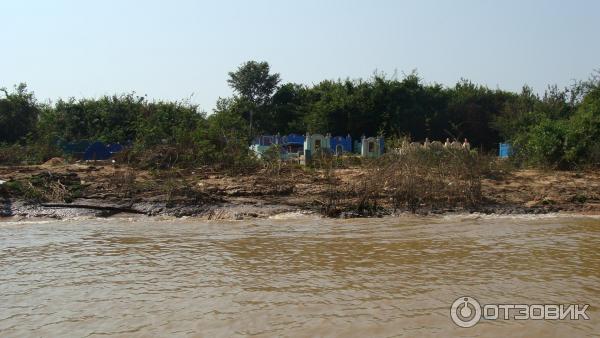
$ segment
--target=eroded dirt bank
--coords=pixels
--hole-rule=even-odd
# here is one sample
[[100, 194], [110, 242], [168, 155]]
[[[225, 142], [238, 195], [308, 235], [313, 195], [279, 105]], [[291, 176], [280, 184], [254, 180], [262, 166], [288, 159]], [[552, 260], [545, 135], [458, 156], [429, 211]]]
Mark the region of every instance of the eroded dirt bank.
[[[148, 171], [107, 164], [62, 164], [36, 166], [0, 167], [0, 215], [5, 216], [40, 217], [108, 216], [120, 213], [136, 213], [150, 215], [195, 216], [211, 219], [238, 219], [269, 216], [287, 212], [323, 212], [324, 206], [336, 208], [336, 216], [347, 217], [358, 216], [353, 201], [361, 196], [335, 196], [338, 187], [351, 185], [369, 173], [364, 169], [338, 169], [328, 173], [316, 171], [289, 168], [275, 174], [271, 171], [263, 170], [250, 174], [232, 175], [206, 168], [190, 170]], [[468, 207], [420, 206], [415, 212], [422, 213], [472, 212], [497, 213], [538, 213], [555, 212], [600, 213], [600, 172], [566, 172], [530, 170], [519, 170], [493, 177], [483, 178], [481, 182], [482, 201], [480, 205]], [[393, 207], [385, 191], [380, 191], [376, 208], [370, 215], [375, 216], [408, 211]]]

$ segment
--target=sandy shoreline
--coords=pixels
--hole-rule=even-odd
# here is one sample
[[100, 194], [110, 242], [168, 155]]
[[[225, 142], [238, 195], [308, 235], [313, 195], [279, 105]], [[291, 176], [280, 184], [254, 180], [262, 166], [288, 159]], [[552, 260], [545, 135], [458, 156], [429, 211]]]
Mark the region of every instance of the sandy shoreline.
[[[234, 219], [266, 218], [281, 214], [297, 212], [319, 214], [320, 204], [327, 192], [328, 186], [320, 173], [297, 170], [285, 173], [278, 177], [269, 177], [263, 172], [241, 175], [231, 175], [204, 168], [163, 172], [136, 170], [124, 166], [76, 164], [62, 165], [0, 167], [0, 180], [7, 181], [0, 186], [0, 215], [4, 217], [43, 217], [60, 219], [83, 216], [106, 217], [118, 214], [140, 214], [150, 216], [190, 216], [206, 219]], [[561, 213], [570, 214], [600, 214], [600, 173], [527, 170], [518, 170], [494, 178], [487, 177], [482, 180], [483, 204], [472, 208], [434, 208], [424, 205], [417, 210], [417, 215], [434, 215], [475, 213], [504, 215]], [[366, 174], [362, 168], [336, 169], [333, 174], [336, 181], [343, 185]], [[373, 216], [402, 215], [409, 210], [396, 210], [386, 203], [386, 195], [382, 192], [381, 205]], [[52, 190], [44, 190], [41, 196], [31, 195], [40, 191], [28, 188], [31, 182], [39, 184], [40, 180], [51, 183]], [[350, 207], [340, 202], [340, 217], [357, 217]], [[14, 182], [19, 182], [20, 190], [16, 189]]]

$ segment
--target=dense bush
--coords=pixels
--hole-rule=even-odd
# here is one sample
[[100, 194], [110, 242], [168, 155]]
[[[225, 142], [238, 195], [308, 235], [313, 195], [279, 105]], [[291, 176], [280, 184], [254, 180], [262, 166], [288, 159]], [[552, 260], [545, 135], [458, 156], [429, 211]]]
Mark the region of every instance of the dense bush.
[[11, 144], [20, 141], [35, 130], [40, 110], [32, 93], [29, 93], [25, 84], [21, 84], [15, 87], [14, 92], [9, 92], [4, 88], [0, 89], [4, 96], [3, 98], [0, 98], [0, 143], [7, 143]]
[[61, 151], [55, 145], [44, 143], [31, 143], [23, 145], [21, 144], [0, 144], [0, 163], [6, 165], [37, 164], [42, 163], [53, 157], [57, 157], [63, 155]]
[[39, 104], [23, 83], [10, 92], [4, 88], [0, 104], [0, 162], [7, 164], [39, 162], [60, 154], [56, 151], [58, 145], [80, 140], [98, 140], [111, 143], [116, 142], [130, 146], [127, 160], [145, 166], [181, 166], [212, 165], [240, 170], [256, 167], [256, 159], [247, 147], [257, 134], [317, 133], [349, 134], [354, 138], [383, 134], [387, 139], [406, 137], [416, 141], [468, 138], [473, 147], [496, 153], [499, 142], [511, 141], [516, 152], [514, 158], [519, 163], [565, 168], [599, 164], [600, 154], [600, 77], [596, 76], [562, 90], [552, 86], [540, 97], [527, 86], [519, 93], [487, 88], [463, 79], [451, 87], [425, 83], [415, 72], [399, 78], [376, 74], [366, 80], [326, 80], [311, 86], [289, 83], [280, 85], [279, 73], [271, 74], [268, 63], [251, 61], [243, 64], [230, 75], [228, 82], [235, 92], [232, 98], [219, 99], [213, 113], [208, 116], [195, 105], [185, 102], [156, 102], [132, 93], [94, 98], [58, 100], [55, 104]]
[[571, 164], [585, 164], [600, 165], [600, 87], [597, 87], [587, 94], [583, 102], [574, 115], [569, 118], [565, 145], [565, 161]]
[[517, 149], [521, 151], [518, 155], [524, 158], [530, 163], [545, 166], [557, 165], [561, 167], [565, 165], [564, 161], [565, 139], [567, 131], [567, 127], [564, 121], [559, 121], [544, 119], [539, 123], [530, 127], [529, 131], [521, 137], [517, 136], [516, 140]]
[[[522, 111], [518, 114], [505, 117], [505, 125], [501, 126], [507, 136], [512, 142], [516, 151], [515, 159], [522, 163], [565, 169], [587, 166], [596, 166], [600, 164], [600, 89], [598, 82], [590, 81], [585, 83], [580, 98], [574, 97], [568, 101], [575, 102], [567, 105], [564, 93], [562, 99], [556, 99], [557, 94], [549, 101], [550, 96], [546, 96], [541, 102], [526, 110]], [[513, 122], [508, 121], [511, 117]]]

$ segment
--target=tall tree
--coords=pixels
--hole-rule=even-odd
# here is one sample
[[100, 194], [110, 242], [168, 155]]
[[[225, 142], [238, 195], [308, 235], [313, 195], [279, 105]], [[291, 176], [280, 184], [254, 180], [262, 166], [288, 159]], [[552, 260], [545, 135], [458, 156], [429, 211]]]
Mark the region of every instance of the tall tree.
[[235, 90], [240, 98], [250, 103], [252, 107], [248, 109], [250, 129], [252, 132], [253, 116], [256, 110], [260, 110], [270, 103], [272, 96], [280, 81], [280, 76], [278, 73], [270, 74], [270, 65], [266, 62], [249, 61], [244, 63], [234, 72], [229, 72], [228, 84]]

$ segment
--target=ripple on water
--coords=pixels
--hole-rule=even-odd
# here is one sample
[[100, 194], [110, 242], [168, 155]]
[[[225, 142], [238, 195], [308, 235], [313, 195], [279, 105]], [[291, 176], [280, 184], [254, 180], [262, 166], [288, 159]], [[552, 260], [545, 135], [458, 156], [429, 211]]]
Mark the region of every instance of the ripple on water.
[[443, 217], [334, 220], [305, 215], [299, 218], [288, 216], [278, 218], [238, 222], [212, 222], [189, 219], [157, 219], [144, 217], [55, 221], [1, 222], [0, 251], [0, 336], [92, 336], [96, 335], [137, 336], [160, 335], [191, 336], [279, 335], [300, 336], [341, 336], [348, 337], [414, 335], [433, 336], [463, 334], [449, 320], [448, 313], [451, 302], [462, 295], [471, 295], [483, 302], [514, 303], [592, 303], [591, 321], [582, 322], [485, 322], [467, 332], [471, 335], [532, 335], [555, 336], [592, 335], [600, 331], [600, 250], [600, 221], [596, 218], [560, 217], [489, 217], [484, 215]]

